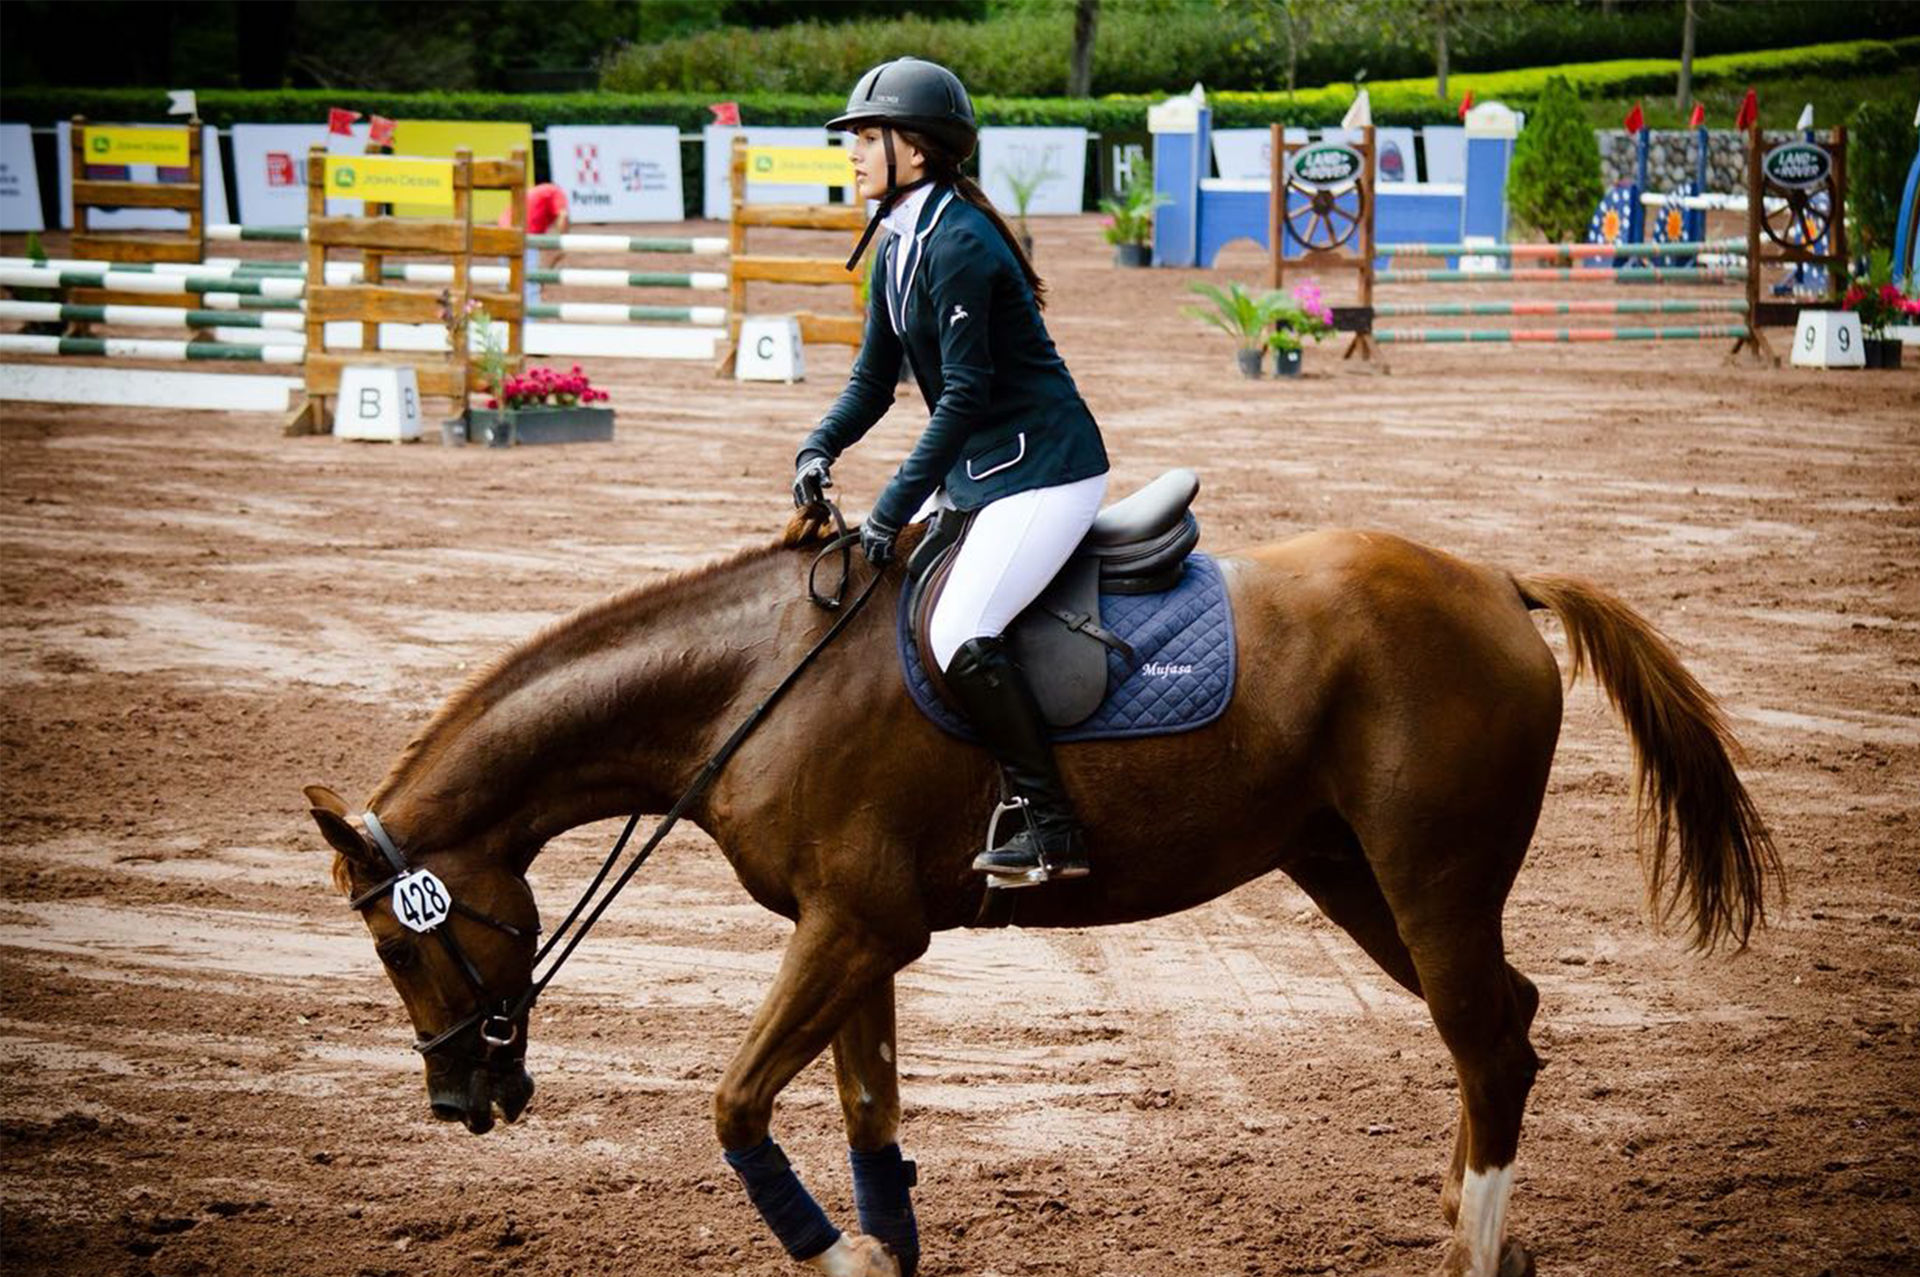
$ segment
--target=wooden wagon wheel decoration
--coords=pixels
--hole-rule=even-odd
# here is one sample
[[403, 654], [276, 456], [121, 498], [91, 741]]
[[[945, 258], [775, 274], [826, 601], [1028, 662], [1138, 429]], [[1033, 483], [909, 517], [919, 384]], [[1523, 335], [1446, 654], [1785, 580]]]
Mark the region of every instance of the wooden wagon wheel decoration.
[[1824, 190], [1776, 189], [1768, 193], [1763, 211], [1763, 224], [1770, 239], [1782, 247], [1799, 250], [1821, 242], [1827, 234], [1831, 221], [1831, 206]]
[[1778, 246], [1800, 252], [1826, 237], [1834, 212], [1834, 201], [1829, 195], [1834, 169], [1830, 152], [1811, 142], [1794, 141], [1776, 146], [1761, 159], [1763, 204], [1760, 218], [1769, 238]]
[[[1311, 252], [1325, 252], [1341, 247], [1350, 241], [1364, 218], [1364, 194], [1357, 185], [1342, 191], [1295, 188], [1298, 193], [1308, 196], [1307, 202], [1297, 206], [1289, 199], [1286, 219], [1288, 231], [1296, 241]], [[1343, 197], [1352, 197], [1349, 206], [1343, 204]]]
[[1360, 153], [1345, 145], [1325, 142], [1296, 151], [1289, 162], [1284, 219], [1288, 234], [1309, 252], [1329, 252], [1348, 244], [1366, 218], [1368, 193], [1363, 177], [1364, 160]]

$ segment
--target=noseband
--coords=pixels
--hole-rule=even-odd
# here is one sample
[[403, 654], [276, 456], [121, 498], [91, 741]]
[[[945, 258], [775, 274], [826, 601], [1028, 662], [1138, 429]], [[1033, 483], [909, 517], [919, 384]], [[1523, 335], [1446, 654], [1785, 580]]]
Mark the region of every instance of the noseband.
[[432, 1038], [416, 1040], [415, 1050], [427, 1056], [477, 1023], [488, 1057], [515, 1042], [518, 1032], [515, 1022], [521, 1010], [503, 996], [495, 997], [448, 925], [454, 912], [522, 941], [531, 938], [528, 932], [458, 901], [430, 871], [411, 869], [375, 814], [370, 809], [362, 815], [362, 824], [394, 872], [390, 877], [350, 900], [349, 907], [361, 913], [392, 892], [394, 913], [410, 930], [435, 935], [476, 995], [479, 1003], [473, 1012]]

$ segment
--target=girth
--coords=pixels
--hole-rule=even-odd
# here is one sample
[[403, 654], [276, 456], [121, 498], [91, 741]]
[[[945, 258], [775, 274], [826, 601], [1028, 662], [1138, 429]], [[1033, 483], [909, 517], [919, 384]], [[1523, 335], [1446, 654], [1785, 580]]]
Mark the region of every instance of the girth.
[[[1128, 645], [1101, 625], [1100, 594], [1147, 594], [1168, 591], [1180, 582], [1186, 558], [1199, 541], [1199, 524], [1189, 508], [1198, 491], [1197, 475], [1177, 468], [1102, 511], [1085, 538], [1043, 593], [1013, 621], [1006, 634], [1015, 659], [1025, 672], [1047, 723], [1062, 728], [1081, 723], [1098, 709], [1109, 691], [1109, 651], [1119, 654], [1129, 671], [1136, 661]], [[973, 520], [972, 512], [942, 510], [907, 562], [910, 628], [927, 671], [943, 699], [951, 703], [928, 643], [930, 618]]]

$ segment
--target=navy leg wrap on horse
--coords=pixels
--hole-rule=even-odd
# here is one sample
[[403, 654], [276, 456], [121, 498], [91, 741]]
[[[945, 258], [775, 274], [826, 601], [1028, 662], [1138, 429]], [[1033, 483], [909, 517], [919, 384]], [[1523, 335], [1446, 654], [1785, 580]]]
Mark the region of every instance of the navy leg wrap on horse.
[[832, 1246], [841, 1235], [795, 1174], [780, 1147], [769, 1137], [753, 1148], [741, 1152], [725, 1151], [725, 1159], [740, 1177], [753, 1204], [792, 1259], [803, 1261], [816, 1257]]
[[849, 1149], [857, 1211], [862, 1232], [889, 1245], [900, 1266], [902, 1277], [913, 1277], [919, 1256], [918, 1234], [909, 1191], [917, 1182], [916, 1164], [904, 1160], [896, 1143], [874, 1152]]

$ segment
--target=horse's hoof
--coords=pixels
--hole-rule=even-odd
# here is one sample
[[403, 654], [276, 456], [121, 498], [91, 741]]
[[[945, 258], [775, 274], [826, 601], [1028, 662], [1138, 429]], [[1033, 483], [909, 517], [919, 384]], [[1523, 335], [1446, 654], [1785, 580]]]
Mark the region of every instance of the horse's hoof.
[[1509, 1240], [1504, 1245], [1496, 1277], [1536, 1277], [1536, 1269], [1534, 1260], [1530, 1252], [1523, 1246], [1516, 1242]]
[[[1535, 1264], [1529, 1251], [1518, 1243], [1510, 1240], [1503, 1245], [1500, 1259], [1491, 1277], [1535, 1277]], [[1449, 1243], [1443, 1264], [1438, 1277], [1479, 1277], [1483, 1270], [1474, 1265], [1472, 1252], [1456, 1238]]]
[[875, 1238], [845, 1232], [826, 1253], [806, 1262], [829, 1277], [900, 1277], [899, 1266], [886, 1246]]

